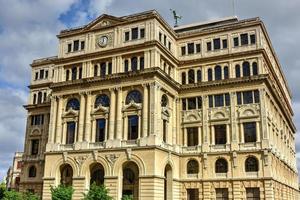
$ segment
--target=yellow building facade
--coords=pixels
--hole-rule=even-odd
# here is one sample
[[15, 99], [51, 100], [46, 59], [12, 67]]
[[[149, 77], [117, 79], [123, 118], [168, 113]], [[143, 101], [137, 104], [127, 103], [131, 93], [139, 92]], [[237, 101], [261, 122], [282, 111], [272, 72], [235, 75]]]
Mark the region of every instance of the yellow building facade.
[[25, 107], [28, 111], [26, 138], [20, 187], [22, 191], [30, 190], [42, 195], [42, 199], [51, 200], [50, 186], [56, 186], [60, 184], [72, 185], [75, 190], [73, 200], [82, 199], [92, 182], [105, 185], [114, 199], [120, 199], [124, 195], [132, 195], [135, 200], [158, 200], [239, 199], [299, 199], [298, 190], [298, 179], [295, 154], [295, 127], [292, 120], [291, 94], [263, 22], [258, 18], [239, 20], [235, 17], [171, 28], [155, 10], [121, 17], [103, 15], [83, 27], [60, 31], [59, 36], [58, 56], [33, 60], [29, 103]]

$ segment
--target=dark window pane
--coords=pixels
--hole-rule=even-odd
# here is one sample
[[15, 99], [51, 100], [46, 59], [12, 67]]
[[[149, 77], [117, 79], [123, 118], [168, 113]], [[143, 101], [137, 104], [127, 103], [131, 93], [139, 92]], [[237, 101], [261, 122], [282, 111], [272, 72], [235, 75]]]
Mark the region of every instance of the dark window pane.
[[256, 62], [255, 61], [252, 65], [253, 76], [254, 75], [258, 75], [258, 67]]
[[226, 93], [225, 96], [225, 104], [226, 106], [230, 106], [230, 97], [229, 93]]
[[241, 76], [240, 65], [236, 65], [235, 68], [236, 78], [239, 78]]
[[38, 72], [36, 72], [35, 75], [35, 80], [39, 79], [38, 78]]
[[164, 46], [168, 45], [167, 44], [167, 37], [168, 36], [164, 35]]
[[112, 74], [112, 63], [110, 61], [108, 64], [108, 74]]
[[215, 69], [215, 80], [221, 80], [222, 78], [222, 70], [221, 66], [216, 66]]
[[40, 77], [38, 78], [43, 79], [44, 77], [44, 70], [40, 70]]
[[181, 76], [182, 82], [183, 85], [186, 84], [186, 73], [184, 72], [182, 72], [182, 78]]
[[244, 62], [243, 65], [243, 76], [245, 77], [246, 76], [250, 76], [250, 66], [249, 62]]
[[226, 188], [216, 188], [216, 200], [227, 200], [229, 199], [228, 194], [228, 189]]
[[188, 54], [194, 54], [194, 43], [188, 43]]
[[229, 77], [229, 71], [227, 66], [225, 66], [224, 69], [224, 79], [228, 79]]
[[197, 70], [197, 82], [201, 82], [202, 80], [202, 75], [201, 70]]
[[202, 107], [202, 97], [197, 97], [198, 109], [201, 109]]
[[78, 51], [79, 49], [79, 40], [75, 40], [77, 41], [74, 41], [74, 44], [73, 51]]
[[260, 101], [259, 91], [257, 90], [255, 90], [254, 93], [254, 99], [255, 103], [259, 103]]
[[182, 109], [185, 110], [186, 110], [186, 99], [182, 99]]
[[184, 46], [182, 47], [181, 48], [181, 55], [186, 55], [186, 47]]
[[248, 34], [246, 33], [247, 34], [242, 34], [240, 35], [241, 39], [241, 45], [248, 45], [249, 41], [248, 43]]
[[105, 107], [109, 107], [110, 105], [110, 100], [108, 96], [104, 94], [99, 95], [97, 98], [96, 98], [94, 107], [96, 108], [101, 105], [101, 106]]
[[197, 161], [195, 160], [190, 160], [187, 164], [187, 174], [198, 174], [199, 172], [199, 165]]
[[78, 68], [74, 67], [72, 69], [72, 80], [76, 80], [77, 78], [77, 69]]
[[161, 43], [162, 39], [162, 33], [159, 32], [159, 40]]
[[131, 31], [132, 36], [131, 37], [132, 40], [137, 39], [138, 39], [138, 28], [132, 28]]
[[249, 104], [253, 103], [253, 98], [252, 91], [245, 91], [247, 92], [243, 92], [243, 104]]
[[198, 144], [198, 128], [196, 127], [192, 127], [194, 128], [187, 128], [187, 146], [197, 146]]
[[129, 41], [130, 33], [129, 32], [125, 32], [125, 41]]
[[256, 36], [257, 35], [254, 34], [250, 35], [250, 40], [251, 44], [255, 44], [256, 42]]
[[138, 116], [134, 115], [135, 116], [128, 116], [128, 140], [134, 140], [138, 138]]
[[218, 39], [214, 39], [213, 42], [214, 46], [214, 50], [217, 50], [221, 48], [221, 45], [220, 38], [216, 38]]
[[237, 92], [237, 104], [240, 105], [242, 104], [242, 93], [241, 92]]
[[82, 51], [85, 47], [85, 41], [81, 41], [81, 49]]
[[39, 152], [39, 140], [35, 139], [31, 141], [31, 155], [37, 155]]
[[45, 73], [45, 78], [48, 78], [48, 70], [46, 70]]
[[128, 72], [129, 68], [129, 64], [128, 60], [125, 60], [124, 63], [125, 66], [123, 67], [125, 68], [124, 71], [127, 72]]
[[239, 39], [240, 38], [236, 37], [232, 40], [234, 41], [234, 47], [235, 47], [239, 46]]
[[208, 81], [212, 81], [212, 69], [208, 69]]
[[209, 97], [209, 107], [212, 108], [213, 106], [213, 96], [211, 94]]
[[96, 122], [96, 136], [95, 141], [98, 142], [103, 142], [105, 139], [105, 134], [106, 124], [106, 120], [104, 119], [97, 119]]
[[187, 200], [199, 200], [199, 189], [198, 188], [196, 189], [187, 189]]
[[67, 131], [66, 135], [67, 133], [66, 140], [66, 144], [73, 144], [75, 139], [75, 126], [76, 126], [75, 122], [68, 122], [67, 125]]
[[82, 79], [82, 67], [80, 67], [79, 70], [79, 79]]
[[100, 76], [103, 77], [106, 75], [106, 63], [104, 62], [100, 64]]
[[171, 43], [172, 42], [169, 42], [168, 45], [168, 49], [171, 50], [171, 46], [172, 48]]
[[137, 62], [137, 57], [133, 57], [132, 59], [131, 57], [131, 71], [137, 71], [137, 66], [138, 62], [137, 64], [138, 60]]
[[196, 44], [196, 52], [199, 53], [201, 52], [201, 44]]
[[68, 81], [70, 76], [70, 71], [68, 70], [66, 70], [66, 81]]
[[226, 125], [216, 125], [214, 126], [215, 132], [215, 144], [226, 144]]
[[36, 167], [35, 166], [31, 166], [29, 169], [29, 175], [27, 175], [31, 178], [36, 177]]
[[142, 103], [142, 96], [140, 92], [136, 90], [132, 90], [134, 91], [129, 92], [126, 98], [126, 104], [128, 104], [132, 102], [137, 103]]
[[98, 66], [96, 65], [94, 65], [94, 76], [97, 76], [98, 74]]
[[80, 102], [75, 98], [71, 99], [70, 99], [67, 104], [66, 108], [67, 112], [69, 109], [78, 110], [80, 109]]
[[224, 105], [224, 98], [223, 94], [219, 95], [214, 95], [214, 99], [215, 107], [223, 107]]
[[249, 200], [260, 200], [260, 192], [259, 188], [246, 188], [246, 199]]
[[224, 49], [228, 48], [228, 44], [227, 39], [224, 39], [222, 40], [223, 48]]
[[195, 77], [194, 70], [189, 70], [188, 73], [188, 83], [190, 84], [195, 82]]
[[244, 137], [245, 143], [257, 142], [256, 141], [256, 122], [248, 122], [250, 123], [245, 123], [243, 124], [244, 130]]
[[207, 42], [207, 51], [211, 51], [212, 49], [212, 47], [211, 42]]
[[143, 70], [144, 68], [144, 57], [140, 57], [140, 70]]
[[72, 44], [68, 44], [68, 52], [71, 52], [72, 50]]
[[216, 162], [215, 167], [215, 172], [218, 173], [227, 173], [228, 169], [228, 165], [226, 160], [221, 158], [222, 159], [218, 159]]
[[140, 38], [144, 38], [145, 36], [145, 29], [143, 28], [141, 29], [140, 30]]
[[248, 157], [245, 162], [245, 171], [248, 172], [257, 172], [259, 169], [258, 164], [258, 160], [254, 157]]
[[37, 99], [38, 102], [36, 103], [41, 104], [42, 102], [42, 92], [39, 92], [38, 95], [38, 101]]
[[167, 120], [163, 120], [163, 142], [167, 143], [166, 142], [167, 134]]
[[186, 99], [188, 100], [188, 110], [191, 110], [196, 109], [196, 98], [190, 98]]

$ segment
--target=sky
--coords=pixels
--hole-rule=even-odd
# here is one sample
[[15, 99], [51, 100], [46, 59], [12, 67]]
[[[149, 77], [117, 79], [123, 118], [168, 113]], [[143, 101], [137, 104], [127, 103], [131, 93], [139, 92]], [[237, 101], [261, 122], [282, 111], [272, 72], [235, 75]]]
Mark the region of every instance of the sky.
[[[299, 35], [300, 31], [300, 0], [235, 0], [235, 13], [232, 4], [233, 0], [0, 0], [0, 182], [6, 174], [8, 168], [12, 163], [14, 152], [23, 151], [26, 117], [26, 110], [21, 106], [27, 104], [30, 79], [30, 64], [33, 59], [57, 55], [58, 43], [56, 36], [60, 30], [86, 24], [100, 15], [104, 13], [117, 16], [122, 16], [147, 10], [156, 9], [172, 26], [173, 20], [170, 9], [175, 9], [183, 18], [178, 22], [182, 25], [190, 23], [199, 22], [231, 16], [235, 14], [241, 19], [259, 17], [264, 21], [276, 52], [278, 56], [293, 96], [294, 121], [298, 130], [300, 126], [300, 77], [300, 57], [297, 49], [300, 45]], [[300, 152], [300, 137], [296, 136], [296, 150]], [[297, 152], [298, 168], [300, 170], [300, 153]]]

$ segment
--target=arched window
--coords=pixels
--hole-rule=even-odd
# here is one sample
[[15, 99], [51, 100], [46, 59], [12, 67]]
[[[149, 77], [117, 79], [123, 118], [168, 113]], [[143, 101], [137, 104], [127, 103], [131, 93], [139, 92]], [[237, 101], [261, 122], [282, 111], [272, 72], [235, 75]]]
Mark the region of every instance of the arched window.
[[132, 59], [131, 57], [131, 70], [133, 71], [137, 71], [137, 66], [138, 62], [137, 61], [137, 57], [133, 57]]
[[188, 83], [190, 84], [195, 82], [195, 77], [194, 70], [192, 69], [188, 71]]
[[77, 78], [77, 69], [78, 68], [74, 67], [72, 69], [72, 80], [76, 80]]
[[136, 90], [132, 90], [134, 91], [130, 91], [127, 96], [126, 99], [126, 104], [128, 104], [132, 102], [137, 103], [142, 103], [142, 96], [140, 92]]
[[221, 158], [217, 160], [215, 164], [215, 173], [227, 173], [228, 171], [228, 165], [226, 160], [222, 158]]
[[229, 77], [229, 71], [228, 66], [225, 66], [224, 69], [224, 79], [228, 79]]
[[97, 164], [92, 165], [90, 168], [90, 185], [92, 185], [94, 183], [99, 186], [104, 184], [104, 169], [102, 165], [97, 163]]
[[215, 69], [215, 80], [221, 80], [222, 78], [222, 70], [221, 66], [216, 66]]
[[94, 65], [94, 76], [98, 76], [98, 65]]
[[100, 105], [102, 105], [104, 107], [109, 107], [110, 105], [110, 100], [108, 96], [104, 94], [102, 94], [98, 96], [95, 101], [95, 108], [96, 108]]
[[199, 165], [197, 161], [195, 160], [190, 160], [187, 164], [187, 174], [198, 174], [199, 172]]
[[36, 94], [34, 94], [33, 97], [33, 104], [36, 104]]
[[100, 69], [100, 76], [103, 77], [106, 75], [106, 64], [104, 61], [102, 64], [101, 62]]
[[62, 185], [68, 186], [72, 186], [73, 170], [71, 166], [67, 164], [65, 165], [64, 165], [60, 167], [61, 177], [61, 181], [60, 181]]
[[183, 71], [181, 75], [183, 75], [181, 77], [182, 81], [182, 85], [186, 84], [186, 73], [184, 72]]
[[161, 100], [161, 105], [162, 107], [166, 107], [168, 104], [168, 97], [164, 94], [163, 93]]
[[245, 77], [246, 76], [250, 76], [250, 66], [249, 62], [245, 61], [244, 63], [243, 61], [243, 76]]
[[138, 198], [139, 194], [139, 170], [137, 165], [133, 162], [125, 162], [127, 163], [123, 164], [123, 171], [122, 192], [122, 196], [125, 195], [129, 195], [133, 197], [133, 199], [140, 199]]
[[168, 164], [167, 164], [164, 171], [164, 177], [165, 175], [164, 184], [164, 200], [169, 200], [173, 199], [173, 189], [172, 191], [173, 185], [173, 176], [172, 167]]
[[258, 66], [256, 62], [255, 61], [252, 65], [252, 71], [253, 75], [258, 75]]
[[245, 162], [245, 171], [248, 172], [257, 172], [258, 170], [258, 161], [255, 157], [251, 156], [252, 157], [248, 157]]
[[140, 57], [140, 70], [143, 70], [144, 68], [144, 57]]
[[79, 101], [75, 98], [73, 98], [69, 100], [66, 107], [67, 112], [69, 109], [78, 110], [80, 109], [80, 105]]
[[241, 77], [240, 65], [236, 65], [235, 67], [235, 71], [236, 77], [237, 78]]
[[45, 92], [44, 91], [43, 102], [46, 102], [47, 100], [47, 93]]
[[126, 60], [124, 62], [124, 71], [127, 72], [128, 72], [129, 68], [129, 62], [130, 61]]
[[202, 81], [202, 75], [201, 70], [197, 70], [197, 81], [198, 83]]
[[28, 177], [32, 178], [35, 177], [36, 177], [36, 167], [35, 166], [31, 166], [29, 169], [29, 172]]
[[212, 81], [213, 77], [212, 79], [213, 76], [212, 75], [212, 69], [210, 67], [208, 70], [208, 81]]
[[42, 92], [38, 92], [38, 102], [36, 103], [41, 104], [42, 102]]
[[68, 70], [66, 70], [66, 81], [68, 81], [70, 76], [70, 71]]

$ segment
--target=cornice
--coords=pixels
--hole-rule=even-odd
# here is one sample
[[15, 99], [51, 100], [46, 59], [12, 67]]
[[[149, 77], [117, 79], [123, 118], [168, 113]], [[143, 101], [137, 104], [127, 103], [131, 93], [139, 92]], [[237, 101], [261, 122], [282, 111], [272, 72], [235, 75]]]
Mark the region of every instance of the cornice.
[[50, 86], [52, 82], [46, 82], [48, 83], [44, 83], [32, 84], [28, 86], [26, 86], [30, 89], [38, 89], [44, 87], [49, 87]]
[[24, 108], [29, 111], [34, 109], [43, 108], [49, 108], [49, 110], [51, 105], [50, 102], [46, 102], [48, 103], [37, 104], [33, 104], [23, 105]]

